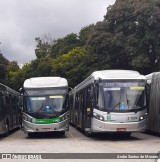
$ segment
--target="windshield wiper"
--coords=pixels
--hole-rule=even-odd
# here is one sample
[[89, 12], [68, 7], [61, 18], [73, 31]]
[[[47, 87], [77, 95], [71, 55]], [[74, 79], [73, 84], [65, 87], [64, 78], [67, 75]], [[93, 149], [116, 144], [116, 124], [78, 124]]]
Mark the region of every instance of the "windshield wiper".
[[142, 108], [140, 106], [136, 105], [140, 97], [140, 95], [138, 96], [137, 97], [134, 103], [135, 103], [134, 105], [131, 101], [131, 100], [128, 99], [128, 96], [126, 92], [126, 96], [128, 108], [129, 110], [129, 106], [133, 109], [137, 109]]
[[43, 108], [44, 101], [43, 103], [42, 101], [42, 104], [40, 108], [34, 113], [34, 116], [36, 116], [40, 110], [41, 111]]
[[120, 100], [117, 104], [110, 108], [107, 108], [107, 112], [109, 113], [109, 112], [117, 107], [120, 103]]

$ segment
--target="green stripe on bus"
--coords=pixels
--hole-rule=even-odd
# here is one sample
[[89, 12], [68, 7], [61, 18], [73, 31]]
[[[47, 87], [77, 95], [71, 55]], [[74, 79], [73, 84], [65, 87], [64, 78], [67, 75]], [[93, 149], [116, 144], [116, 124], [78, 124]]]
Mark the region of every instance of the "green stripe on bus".
[[32, 122], [36, 124], [45, 124], [56, 123], [61, 122], [61, 117], [55, 117], [57, 118], [45, 119], [33, 119]]

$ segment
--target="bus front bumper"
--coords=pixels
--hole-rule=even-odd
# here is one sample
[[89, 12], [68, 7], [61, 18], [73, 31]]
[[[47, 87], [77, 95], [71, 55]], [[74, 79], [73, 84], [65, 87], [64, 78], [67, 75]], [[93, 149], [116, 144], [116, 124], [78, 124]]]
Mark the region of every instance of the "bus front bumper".
[[132, 122], [122, 123], [106, 122], [98, 120], [93, 118], [92, 121], [91, 133], [92, 132], [124, 132], [122, 131], [127, 132], [140, 132], [145, 130], [146, 128], [146, 120], [144, 120], [137, 122]]
[[43, 124], [39, 124], [31, 123], [27, 121], [24, 120], [23, 122], [23, 126], [22, 129], [25, 133], [32, 132], [48, 132], [63, 131], [68, 131], [69, 129], [69, 119], [67, 119], [58, 123]]

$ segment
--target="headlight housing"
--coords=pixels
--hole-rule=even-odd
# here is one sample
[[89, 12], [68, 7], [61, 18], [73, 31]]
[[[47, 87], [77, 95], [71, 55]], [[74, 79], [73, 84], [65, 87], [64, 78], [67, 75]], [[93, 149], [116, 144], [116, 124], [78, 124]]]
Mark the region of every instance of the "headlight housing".
[[139, 117], [139, 121], [141, 121], [147, 118], [147, 113], [145, 113], [145, 114]]
[[31, 123], [32, 123], [32, 120], [33, 118], [25, 114], [23, 114], [23, 120], [27, 121]]
[[104, 117], [103, 116], [96, 113], [93, 113], [93, 117], [101, 121], [104, 121]]
[[61, 120], [63, 121], [67, 119], [69, 119], [69, 113], [67, 111], [67, 113], [61, 116]]

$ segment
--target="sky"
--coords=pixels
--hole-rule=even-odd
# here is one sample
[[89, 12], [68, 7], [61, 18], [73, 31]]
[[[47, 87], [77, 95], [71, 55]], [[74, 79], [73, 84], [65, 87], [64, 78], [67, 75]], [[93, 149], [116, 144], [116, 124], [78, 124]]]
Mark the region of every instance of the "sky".
[[13, 61], [17, 61], [20, 66], [36, 58], [34, 51], [36, 47], [36, 43], [35, 38], [40, 37], [47, 34], [51, 35], [52, 39], [62, 38], [68, 34], [73, 33], [78, 33], [82, 28], [91, 24], [95, 24], [98, 21], [102, 21], [104, 16], [107, 11], [107, 7], [114, 4], [116, 0], [0, 0], [0, 7], [1, 5], [0, 14], [0, 51], [8, 60]]

